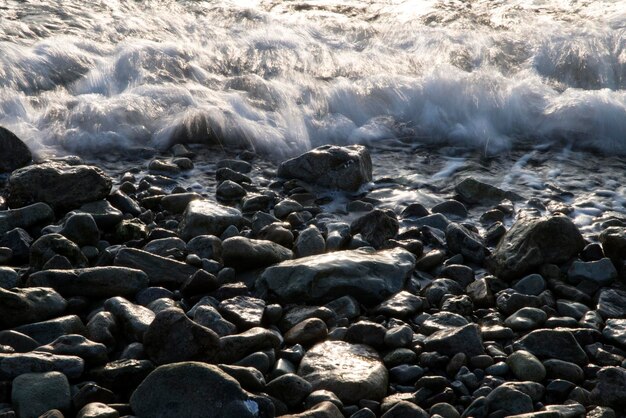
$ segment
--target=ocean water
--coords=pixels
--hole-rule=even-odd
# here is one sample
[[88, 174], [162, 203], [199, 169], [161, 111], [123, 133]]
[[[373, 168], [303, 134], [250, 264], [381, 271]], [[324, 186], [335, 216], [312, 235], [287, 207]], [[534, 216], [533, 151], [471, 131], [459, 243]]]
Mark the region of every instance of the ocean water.
[[[285, 157], [324, 143], [376, 143], [393, 140], [439, 148], [462, 147], [487, 155], [501, 155], [522, 147], [591, 151], [610, 156], [626, 156], [626, 0], [363, 0], [271, 1], [267, 0], [159, 1], [0, 0], [0, 124], [14, 131], [40, 154], [104, 155], [110, 152], [154, 147], [163, 149], [177, 142], [199, 142], [231, 148], [244, 146], [274, 157]], [[458, 172], [464, 160], [453, 160], [432, 175], [446, 178]]]

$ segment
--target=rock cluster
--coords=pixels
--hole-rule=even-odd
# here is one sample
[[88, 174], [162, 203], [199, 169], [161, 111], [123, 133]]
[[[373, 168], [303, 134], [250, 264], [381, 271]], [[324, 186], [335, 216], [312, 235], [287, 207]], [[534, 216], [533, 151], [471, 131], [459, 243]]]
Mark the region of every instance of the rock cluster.
[[[16, 169], [7, 182], [9, 208], [0, 211], [0, 417], [275, 417], [323, 418], [414, 417], [616, 417], [626, 409], [626, 292], [625, 288], [626, 226], [612, 225], [592, 244], [565, 214], [507, 210], [521, 197], [473, 179], [463, 181], [456, 190], [460, 200], [449, 200], [429, 210], [418, 203], [394, 210], [376, 207], [376, 201], [351, 193], [372, 180], [371, 160], [365, 147], [323, 147], [281, 164], [272, 182], [255, 183], [254, 155], [244, 152], [239, 159], [223, 159], [214, 166], [216, 197], [207, 196], [179, 187], [177, 178], [194, 167], [188, 151], [177, 145], [174, 156], [152, 160], [145, 169], [113, 178], [100, 169], [77, 161], [44, 163]], [[322, 209], [324, 188], [345, 190], [351, 222]], [[466, 221], [477, 210], [484, 213], [479, 224]]]

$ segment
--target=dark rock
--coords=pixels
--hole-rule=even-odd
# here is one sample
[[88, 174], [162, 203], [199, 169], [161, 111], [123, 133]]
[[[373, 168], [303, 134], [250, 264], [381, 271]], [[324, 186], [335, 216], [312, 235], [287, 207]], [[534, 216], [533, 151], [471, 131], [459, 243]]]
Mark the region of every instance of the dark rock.
[[27, 373], [43, 373], [55, 371], [64, 374], [67, 378], [72, 379], [78, 378], [82, 375], [84, 368], [84, 362], [81, 358], [74, 356], [59, 355], [41, 352], [32, 352], [26, 353], [0, 354], [0, 375], [5, 379], [13, 379], [20, 375]]
[[486, 400], [489, 406], [490, 410], [494, 411], [498, 410], [502, 410], [508, 414], [507, 416], [532, 412], [534, 408], [532, 399], [526, 394], [513, 388], [505, 386], [499, 386], [487, 395]]
[[296, 257], [305, 257], [324, 253], [325, 249], [325, 241], [318, 228], [311, 224], [309, 227], [300, 232], [294, 246], [294, 252]]
[[601, 260], [585, 262], [581, 261], [574, 261], [568, 271], [568, 278], [575, 283], [581, 282], [586, 282], [587, 285], [591, 285], [591, 290], [596, 290], [597, 288], [610, 285], [617, 277], [618, 273], [614, 266], [609, 258], [602, 258]]
[[564, 330], [539, 329], [533, 331], [513, 343], [516, 350], [523, 349], [528, 351], [541, 359], [549, 359], [553, 358], [571, 362], [578, 364], [585, 364], [587, 360], [587, 356], [576, 340], [571, 332]]
[[238, 236], [226, 239], [222, 243], [222, 257], [226, 266], [231, 266], [238, 270], [248, 270], [267, 266], [291, 259], [293, 255], [292, 251], [276, 243], [266, 240], [257, 240]]
[[404, 318], [413, 315], [422, 309], [423, 301], [421, 298], [406, 291], [402, 291], [387, 299], [375, 308], [373, 312], [395, 318]]
[[222, 241], [217, 237], [210, 235], [199, 235], [190, 240], [187, 244], [187, 251], [197, 255], [201, 258], [211, 259], [221, 261], [222, 259]]
[[318, 342], [325, 339], [328, 333], [328, 329], [325, 323], [321, 319], [315, 318], [309, 318], [296, 325], [285, 334], [285, 342], [289, 344], [299, 344], [307, 346]]
[[520, 279], [513, 287], [513, 289], [522, 294], [527, 295], [532, 295], [536, 296], [542, 293], [546, 288], [546, 282], [540, 274], [531, 274]]
[[0, 173], [13, 171], [30, 163], [32, 159], [32, 155], [25, 143], [9, 130], [0, 126]]
[[401, 401], [397, 403], [381, 416], [381, 418], [429, 418], [429, 414], [420, 407], [410, 402], [405, 401]]
[[67, 377], [58, 372], [48, 372], [46, 373], [29, 373], [23, 374], [15, 378], [13, 382], [11, 399], [14, 407], [17, 413], [20, 418], [36, 418], [48, 411], [54, 409], [69, 411], [71, 406], [70, 387]]
[[595, 387], [592, 391], [592, 394], [597, 401], [599, 405], [612, 407], [622, 411], [626, 408], [626, 370], [621, 367], [605, 367], [600, 370], [597, 375], [597, 383]]
[[506, 191], [500, 189], [496, 187], [479, 181], [471, 177], [465, 179], [455, 186], [455, 191], [464, 202], [471, 204], [482, 204], [484, 205], [496, 203], [504, 199], [517, 200], [521, 200], [522, 198], [514, 192]]
[[560, 215], [541, 218], [526, 217], [519, 219], [511, 228], [499, 243], [488, 261], [488, 265], [493, 272], [502, 279], [509, 280], [519, 277], [533, 269], [547, 263], [559, 264], [566, 261], [580, 252], [585, 245], [584, 240], [578, 229], [568, 217]]
[[256, 369], [251, 367], [246, 367], [231, 365], [220, 364], [219, 367], [225, 372], [237, 380], [244, 389], [255, 392], [261, 392], [265, 390], [266, 384], [263, 374]]
[[90, 369], [86, 377], [104, 387], [115, 391], [115, 393], [126, 396], [130, 394], [154, 369], [154, 364], [148, 360], [124, 359], [110, 362], [103, 366]]
[[80, 409], [75, 418], [119, 418], [120, 414], [117, 410], [110, 407], [105, 404], [101, 403], [94, 402], [87, 405]]
[[252, 171], [252, 166], [249, 162], [241, 160], [229, 159], [225, 159], [218, 161], [217, 166], [216, 164], [217, 169], [228, 168], [239, 173], [248, 173]]
[[186, 282], [198, 269], [188, 264], [179, 262], [168, 258], [158, 256], [145, 251], [132, 248], [123, 248], [116, 254], [114, 262], [116, 266], [126, 267], [143, 271], [147, 274], [151, 286], [162, 285], [166, 286], [171, 285], [175, 285], [179, 286]]
[[508, 365], [515, 377], [522, 381], [527, 381], [540, 382], [544, 380], [546, 376], [546, 369], [539, 359], [530, 352], [523, 350], [518, 350], [508, 356], [506, 363]]
[[[108, 230], [113, 228], [123, 220], [123, 213], [114, 207], [106, 200], [97, 200], [97, 201], [86, 203], [80, 207], [79, 211], [91, 215], [98, 227], [104, 230]], [[137, 204], [138, 212], [133, 216], [138, 216], [140, 212], [139, 206]]]
[[103, 364], [107, 362], [107, 349], [105, 345], [91, 341], [81, 335], [75, 334], [69, 334], [60, 336], [49, 344], [37, 347], [36, 351], [45, 352], [56, 354], [75, 356], [82, 358], [86, 363], [91, 365], [98, 364]]
[[83, 335], [87, 333], [87, 331], [81, 319], [75, 315], [69, 315], [52, 319], [44, 321], [21, 325], [14, 329], [36, 340], [41, 345], [50, 343], [59, 337], [68, 334], [78, 334]]
[[548, 359], [543, 362], [546, 370], [547, 378], [550, 379], [560, 379], [579, 384], [583, 382], [585, 375], [583, 369], [579, 366], [573, 363], [557, 359]]
[[80, 268], [88, 266], [88, 261], [76, 244], [59, 234], [48, 234], [42, 236], [33, 243], [30, 249], [30, 266], [36, 270], [41, 270], [46, 263], [55, 256], [59, 255], [68, 259], [72, 266]]
[[620, 261], [626, 259], [626, 227], [613, 226], [606, 229], [600, 234], [599, 239], [605, 254], [609, 258], [618, 266]]
[[284, 402], [288, 406], [292, 408], [296, 407], [302, 404], [304, 400], [312, 391], [312, 385], [306, 380], [299, 376], [292, 373], [287, 373], [276, 378], [269, 382], [266, 387], [266, 390], [268, 394]]
[[[0, 211], [0, 234], [4, 234], [16, 228], [23, 228], [27, 229], [36, 225], [50, 223], [54, 218], [54, 213], [51, 207], [44, 203], [36, 203], [15, 209]], [[13, 240], [5, 235], [5, 236], [2, 240], [2, 245], [13, 249], [13, 245], [9, 245]], [[10, 241], [3, 242], [8, 239]]]
[[352, 221], [350, 228], [353, 235], [358, 233], [375, 248], [380, 248], [385, 241], [393, 238], [397, 235], [399, 228], [399, 223], [394, 212], [390, 210], [382, 210], [376, 209]]
[[242, 199], [246, 194], [246, 190], [242, 186], [237, 183], [230, 180], [225, 180], [220, 183], [216, 189], [216, 196], [218, 200], [229, 201], [233, 201]]
[[387, 331], [385, 327], [377, 323], [365, 320], [354, 323], [349, 326], [345, 334], [344, 339], [347, 342], [355, 344], [363, 344], [375, 347], [382, 347], [384, 344], [384, 338]]
[[15, 288], [11, 290], [0, 288], [0, 328], [4, 329], [40, 321], [57, 316], [63, 313], [67, 305], [65, 299], [52, 289], [48, 288]]
[[468, 213], [466, 207], [461, 202], [454, 200], [447, 200], [432, 207], [431, 212], [434, 213], [441, 213], [450, 219], [459, 220], [464, 220], [467, 216]]
[[372, 180], [372, 162], [368, 151], [364, 146], [356, 145], [342, 147], [331, 145], [324, 145], [280, 164], [277, 176], [290, 179], [294, 178], [323, 187], [333, 188], [350, 191], [355, 191], [363, 184]]
[[613, 318], [622, 319], [626, 318], [626, 291], [623, 290], [606, 288], [601, 291], [598, 299], [597, 310], [604, 319]]
[[97, 167], [84, 165], [78, 165], [72, 166], [55, 162], [48, 162], [19, 169], [13, 172], [9, 180], [10, 195], [8, 201], [12, 208], [21, 207], [38, 202], [48, 203], [56, 212], [62, 212], [80, 207], [82, 204], [105, 198], [111, 190], [112, 180]]
[[[128, 338], [138, 341], [142, 341], [146, 331], [155, 317], [155, 314], [150, 310], [139, 305], [136, 305], [121, 297], [113, 297], [105, 301], [104, 308], [108, 311], [112, 313], [116, 320], [123, 328]], [[97, 340], [96, 341], [105, 343], [103, 341]]]
[[219, 361], [225, 363], [234, 363], [248, 355], [257, 351], [270, 350], [274, 350], [278, 349], [281, 343], [281, 339], [276, 334], [269, 330], [260, 327], [256, 327], [239, 334], [225, 336], [220, 338], [220, 349], [218, 357]]
[[446, 227], [446, 241], [451, 252], [455, 254], [461, 254], [468, 260], [481, 264], [489, 253], [481, 237], [476, 233], [459, 224], [451, 223]]
[[377, 304], [387, 297], [400, 291], [404, 286], [406, 280], [413, 270], [415, 257], [403, 248], [376, 252], [365, 250], [342, 251], [286, 261], [266, 269], [256, 283], [256, 289], [263, 298], [273, 297], [285, 302], [325, 302], [344, 295], [351, 295], [361, 302], [368, 304]]
[[479, 327], [474, 324], [469, 324], [462, 327], [442, 330], [436, 332], [428, 337], [424, 342], [426, 351], [435, 351], [441, 354], [452, 356], [457, 353], [461, 352], [470, 357], [484, 353]]
[[530, 307], [526, 307], [518, 310], [506, 319], [504, 323], [507, 327], [509, 327], [515, 331], [528, 331], [542, 327], [547, 319], [547, 315], [542, 309]]
[[181, 238], [187, 241], [199, 235], [212, 235], [219, 236], [231, 225], [238, 227], [242, 226], [243, 218], [239, 210], [225, 206], [206, 200], [194, 200], [189, 203], [183, 214], [183, 217], [178, 229], [179, 234]]
[[100, 238], [100, 233], [96, 224], [92, 216], [86, 213], [78, 213], [70, 212], [67, 217], [63, 220], [62, 224], [57, 226], [48, 226], [42, 230], [42, 234], [57, 233], [64, 236], [75, 243], [80, 247], [89, 246], [96, 246]]
[[602, 331], [603, 336], [609, 340], [620, 345], [621, 347], [626, 348], [626, 319], [610, 319], [606, 321], [606, 325]]
[[266, 304], [264, 300], [245, 296], [236, 296], [236, 297], [224, 300], [219, 304], [218, 310], [225, 319], [233, 323], [242, 331], [248, 329], [255, 327], [260, 326]]

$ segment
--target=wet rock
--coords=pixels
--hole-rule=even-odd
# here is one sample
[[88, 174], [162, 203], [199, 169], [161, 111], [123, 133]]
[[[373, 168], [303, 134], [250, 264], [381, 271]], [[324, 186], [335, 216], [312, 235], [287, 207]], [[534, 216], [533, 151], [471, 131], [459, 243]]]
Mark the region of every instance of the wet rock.
[[148, 360], [124, 359], [108, 362], [106, 365], [90, 369], [87, 374], [86, 378], [93, 381], [106, 388], [113, 390], [117, 393], [127, 396], [146, 378], [148, 374], [154, 370], [154, 364]]
[[606, 321], [606, 325], [602, 331], [603, 336], [609, 340], [620, 345], [621, 347], [626, 348], [626, 319], [610, 319]]
[[542, 218], [526, 217], [519, 219], [510, 229], [497, 246], [488, 262], [490, 269], [499, 277], [506, 280], [510, 280], [518, 277], [543, 264], [561, 264], [580, 252], [584, 246], [584, 241], [578, 229], [568, 217], [560, 215]]
[[233, 201], [242, 199], [246, 194], [246, 190], [240, 185], [230, 180], [223, 180], [218, 186], [216, 190], [216, 196], [218, 200], [229, 201]]
[[455, 186], [455, 191], [463, 201], [469, 204], [494, 204], [504, 199], [517, 200], [522, 200], [521, 196], [513, 192], [502, 190], [496, 187], [479, 181], [471, 177], [465, 179]]
[[81, 165], [70, 166], [63, 163], [49, 162], [44, 164], [33, 165], [19, 169], [13, 172], [9, 180], [9, 187], [10, 193], [8, 201], [10, 206], [14, 208], [21, 207], [38, 202], [48, 203], [57, 213], [77, 208], [83, 204], [105, 198], [110, 193], [113, 181], [98, 168], [93, 166]]
[[621, 319], [626, 318], [626, 291], [617, 289], [612, 289], [608, 288], [601, 291], [598, 299], [597, 310], [603, 318], [616, 318]]
[[76, 244], [80, 247], [89, 246], [96, 246], [100, 238], [100, 232], [92, 216], [86, 213], [76, 213], [70, 212], [67, 217], [63, 220], [62, 224], [57, 226], [48, 226], [42, 230], [42, 234], [57, 233], [64, 236]]
[[597, 399], [599, 405], [603, 406], [612, 407], [618, 410], [624, 410], [626, 407], [626, 370], [621, 367], [603, 367], [597, 374], [597, 383], [595, 387], [592, 391], [592, 395]]
[[303, 154], [298, 157], [283, 162], [278, 169], [278, 176], [289, 179], [299, 179], [323, 187], [333, 188], [350, 191], [355, 191], [364, 183], [371, 181], [372, 177], [372, 162], [368, 151], [364, 146], [356, 145], [342, 147], [331, 145], [324, 145]]
[[28, 286], [53, 288], [63, 296], [82, 296], [98, 298], [106, 298], [114, 296], [132, 296], [142, 289], [147, 288], [149, 284], [148, 277], [143, 271], [124, 267], [98, 267], [82, 269], [64, 270], [47, 270], [34, 273], [27, 280]]
[[174, 308], [169, 308], [158, 313], [145, 332], [143, 339], [144, 348], [149, 358], [156, 364], [162, 364], [193, 360], [201, 360], [208, 361], [214, 358], [219, 347], [219, 337], [213, 331], [198, 324], [188, 318], [182, 310]]
[[195, 237], [188, 242], [186, 247], [188, 252], [195, 254], [202, 258], [217, 260], [222, 260], [222, 241], [217, 237], [210, 235], [201, 235], [196, 237]]
[[8, 267], [0, 267], [0, 287], [7, 289], [17, 287], [19, 281], [19, 277], [17, 272], [13, 269]]
[[585, 262], [581, 261], [574, 261], [568, 271], [568, 278], [576, 283], [583, 282], [593, 291], [600, 287], [609, 286], [617, 277], [618, 273], [613, 264], [609, 258], [602, 258], [601, 260]]
[[435, 351], [444, 355], [452, 356], [460, 352], [465, 354], [470, 357], [483, 354], [484, 352], [480, 330], [478, 326], [474, 324], [469, 324], [461, 327], [446, 329], [436, 332], [431, 335], [424, 341], [426, 351]]
[[242, 333], [234, 335], [230, 335], [220, 338], [220, 349], [218, 357], [218, 361], [225, 363], [233, 363], [244, 358], [247, 355], [256, 352], [270, 349], [273, 350], [278, 349], [281, 343], [281, 339], [276, 334], [269, 330], [259, 327], [255, 327]]
[[67, 305], [65, 299], [55, 291], [49, 288], [16, 288], [9, 290], [0, 288], [0, 328], [4, 329], [40, 321], [57, 316], [63, 313]]
[[[30, 247], [33, 241], [32, 237], [22, 228], [14, 228], [0, 236], [0, 247], [11, 249], [12, 255], [11, 261], [14, 265], [28, 261]], [[10, 211], [6, 211], [4, 212], [0, 212], [0, 217], [4, 214]], [[48, 213], [52, 214], [52, 210], [50, 208]], [[0, 220], [0, 225], [3, 223]]]
[[573, 363], [555, 359], [548, 359], [543, 362], [546, 370], [547, 378], [550, 379], [560, 379], [581, 384], [585, 377], [584, 372], [581, 367]]
[[453, 328], [463, 327], [469, 323], [463, 316], [449, 312], [438, 312], [425, 319], [420, 325], [420, 331], [425, 334], [429, 335], [439, 331], [447, 330]]
[[626, 227], [611, 226], [607, 228], [600, 234], [599, 239], [605, 254], [609, 258], [618, 266], [620, 261], [626, 259]]
[[407, 325], [403, 325], [401, 326], [397, 326], [387, 330], [384, 336], [384, 343], [387, 347], [396, 348], [405, 347], [409, 346], [412, 342], [414, 334], [413, 330]]
[[30, 266], [36, 270], [41, 270], [47, 262], [57, 255], [63, 256], [75, 267], [87, 267], [88, 261], [77, 245], [60, 234], [48, 234], [42, 236], [33, 243], [30, 249]]
[[282, 418], [343, 418], [344, 416], [341, 411], [334, 403], [327, 401], [319, 403], [310, 409], [301, 413], [295, 414], [283, 415]]
[[312, 391], [312, 385], [306, 380], [299, 376], [292, 373], [288, 373], [274, 379], [266, 385], [266, 389], [267, 393], [276, 398], [281, 400], [288, 406], [292, 408], [296, 407], [302, 404], [304, 400]]
[[147, 274], [150, 285], [154, 286], [162, 285], [166, 286], [171, 285], [181, 285], [187, 281], [198, 269], [188, 264], [179, 262], [168, 258], [158, 256], [145, 251], [132, 248], [123, 248], [117, 254], [114, 261], [115, 265], [121, 267], [126, 267], [132, 269], [140, 270]]
[[117, 332], [117, 327], [114, 316], [110, 312], [102, 311], [92, 316], [87, 325], [87, 336], [92, 340], [103, 344], [110, 348], [114, 347], [116, 343], [116, 339], [115, 336]]
[[244, 330], [260, 326], [265, 308], [266, 304], [264, 300], [246, 296], [236, 296], [236, 297], [224, 300], [219, 304], [218, 310], [223, 317], [237, 326], [239, 330]]
[[181, 238], [187, 241], [199, 235], [209, 235], [220, 236], [229, 226], [233, 225], [239, 228], [242, 225], [243, 219], [241, 212], [237, 209], [225, 206], [206, 200], [195, 200], [189, 203], [183, 214], [183, 217], [178, 229], [179, 234]]
[[222, 317], [216, 309], [210, 306], [201, 306], [196, 309], [193, 317], [195, 322], [214, 331], [219, 337], [234, 334], [237, 330], [236, 326]]
[[530, 352], [541, 359], [548, 359], [553, 358], [572, 362], [578, 364], [585, 364], [587, 360], [587, 356], [571, 332], [564, 330], [539, 329], [533, 331], [514, 342], [514, 348], [518, 350], [522, 349]]
[[347, 342], [357, 344], [363, 344], [377, 348], [383, 346], [386, 332], [386, 328], [380, 324], [365, 320], [361, 320], [349, 326], [345, 334], [344, 339]]
[[222, 243], [222, 257], [226, 266], [231, 266], [238, 270], [248, 270], [267, 266], [291, 259], [293, 255], [292, 251], [272, 241], [251, 239], [238, 236], [226, 239]]
[[[123, 213], [114, 207], [106, 200], [97, 200], [99, 201], [90, 202], [85, 204], [80, 207], [79, 211], [91, 215], [98, 227], [104, 230], [108, 230], [113, 228], [123, 220]], [[139, 205], [134, 202], [137, 206], [137, 211], [133, 211], [137, 217], [140, 213]]]
[[513, 388], [505, 386], [499, 386], [487, 395], [486, 400], [491, 411], [502, 410], [509, 415], [519, 414], [532, 412], [534, 409], [532, 399], [526, 394]]
[[461, 225], [454, 223], [450, 223], [446, 229], [446, 241], [451, 252], [455, 254], [460, 254], [464, 256], [464, 258], [477, 263], [482, 263], [488, 254], [488, 251], [480, 235], [468, 229]]
[[347, 404], [356, 403], [362, 399], [381, 400], [387, 393], [388, 373], [376, 352], [367, 346], [351, 344], [339, 341], [328, 341], [315, 346], [307, 352], [300, 365], [298, 374], [310, 383], [314, 390], [328, 390], [334, 393], [343, 402]]
[[221, 182], [227, 180], [229, 180], [239, 184], [248, 183], [253, 183], [250, 177], [244, 174], [238, 172], [226, 167], [216, 169], [216, 181]]
[[519, 350], [508, 356], [506, 363], [517, 378], [523, 381], [529, 381], [540, 382], [544, 380], [546, 376], [546, 369], [539, 359], [529, 352], [524, 350]]
[[261, 372], [254, 368], [231, 365], [220, 364], [219, 367], [225, 372], [238, 381], [244, 389], [255, 392], [261, 392], [265, 390], [266, 384], [265, 378]]
[[[46, 224], [50, 222], [54, 219], [54, 213], [51, 207], [44, 203], [34, 203], [27, 206], [9, 210], [0, 211], [0, 234], [4, 234], [16, 228], [22, 228], [27, 229], [39, 224]], [[2, 245], [13, 249], [13, 245], [6, 245], [14, 240], [6, 241], [12, 237], [4, 237], [2, 240]]]
[[44, 373], [54, 371], [62, 373], [70, 379], [75, 379], [82, 375], [84, 368], [84, 361], [78, 357], [53, 354], [41, 352], [32, 352], [26, 353], [0, 354], [0, 374], [5, 378], [12, 379], [20, 375], [27, 373]]
[[397, 403], [382, 415], [381, 418], [403, 418], [407, 417], [422, 418], [428, 418], [429, 414], [420, 407], [415, 404], [411, 402], [405, 401], [401, 401]]
[[49, 344], [38, 347], [35, 351], [46, 352], [57, 354], [81, 357], [87, 364], [103, 364], [107, 362], [107, 349], [105, 345], [91, 341], [81, 335], [75, 334], [62, 335]]
[[527, 295], [532, 295], [536, 296], [541, 294], [546, 288], [546, 283], [542, 276], [538, 274], [531, 274], [520, 279], [513, 287], [513, 289], [522, 294]]
[[353, 235], [358, 233], [375, 248], [381, 248], [382, 244], [387, 240], [395, 237], [399, 230], [399, 223], [394, 212], [390, 210], [382, 210], [376, 209], [352, 221], [350, 228]]
[[253, 418], [258, 416], [256, 412], [259, 408], [258, 404], [250, 398], [247, 393], [242, 390], [238, 382], [216, 366], [195, 362], [183, 362], [157, 367], [141, 384], [133, 394], [130, 400], [130, 404], [136, 416], [144, 418], [156, 418], [165, 416], [195, 418]]
[[68, 334], [86, 334], [86, 329], [83, 323], [79, 317], [75, 315], [69, 315], [35, 323], [25, 324], [15, 328], [15, 330], [29, 336], [37, 341], [40, 345], [50, 343], [59, 337]]
[[266, 269], [256, 283], [256, 289], [262, 296], [279, 299], [284, 302], [326, 302], [344, 295], [351, 295], [361, 302], [368, 304], [380, 303], [387, 297], [400, 291], [414, 267], [415, 259], [411, 253], [402, 249], [385, 250], [377, 252], [362, 249], [337, 252], [286, 261]]
[[86, 405], [77, 413], [77, 418], [119, 418], [120, 415], [118, 411], [102, 403], [94, 402]]
[[384, 301], [374, 309], [374, 312], [380, 314], [396, 318], [404, 318], [414, 314], [421, 310], [424, 302], [421, 298], [406, 291], [401, 291]]
[[66, 376], [58, 372], [49, 372], [47, 373], [29, 373], [23, 374], [15, 378], [13, 384], [11, 397], [13, 405], [17, 413], [20, 418], [35, 418], [52, 409], [56, 409], [64, 411], [69, 411], [71, 405], [70, 390], [69, 383]]
[[468, 212], [466, 207], [461, 202], [454, 200], [447, 200], [432, 207], [431, 212], [434, 213], [440, 213], [444, 214], [447, 218], [457, 220], [464, 220], [467, 216]]
[[219, 161], [216, 165], [217, 169], [228, 168], [239, 173], [244, 173], [242, 174], [248, 173], [252, 171], [252, 166], [249, 162], [241, 160], [231, 159], [223, 159]]
[[7, 129], [0, 126], [0, 173], [10, 172], [22, 167], [30, 163], [32, 159], [32, 155], [26, 144], [13, 133]]
[[538, 308], [526, 307], [520, 309], [507, 318], [504, 323], [508, 327], [509, 327], [515, 331], [527, 331], [539, 328], [547, 321], [547, 314], [542, 310]]
[[117, 323], [121, 324], [127, 336], [137, 341], [142, 341], [144, 334], [156, 316], [152, 311], [139, 305], [136, 305], [121, 297], [113, 297], [105, 301], [104, 308], [108, 311], [112, 313], [115, 318]]
[[309, 227], [300, 232], [295, 242], [294, 249], [295, 256], [299, 258], [325, 253], [325, 241], [318, 228], [311, 224]]

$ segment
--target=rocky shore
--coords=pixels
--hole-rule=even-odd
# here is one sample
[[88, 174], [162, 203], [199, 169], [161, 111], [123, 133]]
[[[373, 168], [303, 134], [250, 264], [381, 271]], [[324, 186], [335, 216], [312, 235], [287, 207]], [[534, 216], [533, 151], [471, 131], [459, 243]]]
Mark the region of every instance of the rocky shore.
[[[0, 170], [6, 173], [0, 213], [0, 418], [75, 417], [85, 418], [230, 417], [370, 418], [431, 417], [573, 417], [608, 418], [626, 416], [626, 220], [612, 217], [597, 236], [580, 233], [566, 205], [527, 198], [468, 176], [454, 185], [454, 194], [430, 208], [418, 201], [389, 209], [369, 193], [367, 185], [376, 181], [370, 154], [364, 146], [324, 146], [274, 166], [247, 150], [235, 157], [218, 159], [195, 180], [186, 174], [204, 162], [181, 144], [131, 169], [114, 172], [103, 159], [99, 167], [74, 156], [33, 163], [29, 150], [10, 132], [0, 128]], [[212, 194], [197, 192], [188, 183], [212, 183]], [[340, 196], [347, 203], [338, 211], [331, 196]]]

